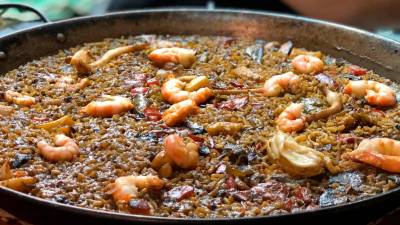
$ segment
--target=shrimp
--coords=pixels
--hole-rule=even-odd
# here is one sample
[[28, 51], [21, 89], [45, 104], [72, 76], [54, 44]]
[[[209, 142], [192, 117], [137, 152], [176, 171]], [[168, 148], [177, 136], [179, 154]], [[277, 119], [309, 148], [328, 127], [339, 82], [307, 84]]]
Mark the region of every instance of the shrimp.
[[8, 90], [4, 93], [4, 97], [6, 101], [10, 103], [14, 103], [18, 105], [26, 106], [30, 106], [36, 103], [36, 101], [34, 97], [23, 95], [17, 92]]
[[301, 117], [301, 113], [304, 107], [304, 103], [293, 103], [287, 107], [278, 117], [277, 122], [277, 128], [285, 132], [295, 132], [300, 130], [304, 128], [305, 124], [305, 118]]
[[171, 176], [173, 171], [172, 170], [173, 161], [167, 156], [165, 151], [163, 150], [156, 155], [152, 161], [151, 166], [153, 169], [157, 170], [160, 176], [166, 178], [170, 177]]
[[326, 99], [330, 107], [317, 113], [308, 116], [304, 119], [309, 122], [325, 118], [338, 112], [342, 109], [343, 105], [341, 95], [338, 93], [331, 91], [326, 87], [325, 88], [324, 86], [323, 91], [326, 97]]
[[148, 56], [149, 59], [158, 64], [162, 65], [168, 62], [172, 62], [174, 63], [183, 65], [186, 68], [190, 67], [195, 61], [196, 60], [195, 53], [196, 53], [194, 50], [182, 48], [174, 47], [170, 48], [163, 48], [157, 49], [151, 52]]
[[125, 202], [138, 197], [138, 190], [145, 188], [159, 190], [164, 187], [165, 182], [157, 176], [150, 175], [144, 176], [135, 176], [131, 175], [129, 176], [118, 177], [115, 182], [106, 187], [109, 191], [107, 193], [112, 195], [115, 201], [118, 202], [122, 201]]
[[296, 72], [305, 74], [309, 74], [313, 73], [314, 74], [319, 72], [323, 70], [324, 64], [322, 60], [314, 56], [310, 55], [297, 55], [292, 61], [292, 65], [295, 71]]
[[60, 78], [58, 85], [60, 88], [65, 88], [67, 91], [71, 92], [75, 92], [84, 88], [90, 84], [88, 83], [90, 83], [88, 78], [84, 78], [82, 79], [77, 83], [73, 84], [74, 80], [72, 77], [68, 76]]
[[189, 99], [177, 103], [172, 105], [172, 106], [163, 113], [162, 119], [166, 124], [168, 126], [174, 126], [182, 122], [191, 114], [196, 113], [199, 109], [196, 104], [196, 102], [190, 99]]
[[387, 171], [391, 172], [400, 173], [400, 141], [392, 139], [386, 138], [374, 138], [370, 139], [364, 139], [355, 150], [349, 153], [345, 153], [342, 158], [363, 162]]
[[285, 73], [280, 75], [276, 75], [267, 80], [264, 85], [263, 90], [263, 95], [269, 97], [273, 96], [277, 96], [281, 93], [285, 91], [294, 90], [299, 86], [300, 80], [299, 76], [298, 76], [291, 72], [290, 72]]
[[72, 139], [68, 137], [63, 134], [57, 134], [54, 139], [56, 147], [50, 145], [44, 141], [40, 141], [37, 145], [39, 152], [46, 160], [54, 162], [61, 161], [70, 161], [75, 158], [79, 155], [80, 149], [76, 143]]
[[186, 83], [178, 79], [172, 78], [165, 82], [162, 87], [161, 90], [162, 95], [165, 100], [172, 104], [174, 104], [180, 102], [184, 100], [190, 99], [195, 100], [196, 104], [200, 104], [206, 101], [211, 97], [213, 96], [213, 94], [212, 90], [207, 87], [202, 87], [197, 90], [191, 87], [195, 86], [195, 83], [190, 86], [194, 91], [191, 92], [183, 90], [186, 84]]
[[116, 114], [120, 114], [128, 111], [132, 109], [134, 106], [129, 99], [124, 97], [118, 96], [103, 95], [102, 97], [105, 101], [93, 101], [83, 108], [81, 111], [82, 112], [88, 115], [96, 117], [110, 117]]
[[149, 44], [140, 44], [136, 45], [131, 45], [119, 47], [108, 51], [99, 59], [96, 61], [91, 63], [94, 58], [91, 53], [87, 50], [83, 49], [77, 52], [71, 57], [67, 59], [67, 63], [73, 65], [79, 74], [87, 74], [91, 72], [94, 68], [103, 66], [113, 59], [119, 56], [119, 55], [131, 52], [139, 51], [147, 48]]
[[394, 91], [388, 86], [382, 83], [374, 81], [361, 80], [359, 81], [351, 81], [343, 88], [343, 93], [352, 95], [358, 97], [365, 97], [366, 101], [371, 105], [386, 106], [394, 106], [396, 103], [396, 99]]
[[184, 169], [192, 169], [196, 168], [199, 160], [199, 155], [198, 150], [199, 146], [195, 142], [191, 141], [187, 143], [184, 142], [183, 138], [182, 138], [176, 134], [168, 135], [164, 140], [164, 150], [167, 156], [178, 166]]

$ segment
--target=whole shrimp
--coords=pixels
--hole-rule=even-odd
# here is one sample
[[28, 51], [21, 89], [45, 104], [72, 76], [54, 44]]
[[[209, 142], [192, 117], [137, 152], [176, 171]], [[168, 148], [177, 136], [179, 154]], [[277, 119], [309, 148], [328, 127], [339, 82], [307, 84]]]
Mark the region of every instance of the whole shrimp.
[[59, 161], [70, 161], [75, 158], [79, 155], [80, 148], [78, 146], [72, 139], [68, 137], [63, 134], [59, 134], [57, 135], [56, 135], [54, 140], [57, 147], [52, 146], [47, 143], [43, 141], [40, 141], [37, 145], [39, 152], [46, 160], [54, 162]]
[[162, 95], [165, 100], [172, 104], [174, 104], [180, 102], [184, 100], [191, 99], [197, 103], [195, 104], [200, 104], [206, 101], [211, 97], [213, 96], [212, 90], [207, 87], [201, 87], [197, 90], [193, 89], [190, 89], [194, 91], [190, 91], [182, 90], [186, 87], [186, 83], [178, 79], [172, 78], [165, 82], [162, 87], [161, 90]]
[[300, 77], [291, 72], [288, 72], [283, 74], [279, 75], [272, 76], [271, 78], [266, 81], [263, 87], [263, 95], [269, 97], [273, 96], [277, 96], [281, 93], [285, 91], [292, 91], [296, 89], [299, 85], [300, 83]]
[[7, 102], [12, 103], [14, 103], [18, 105], [26, 106], [30, 106], [36, 103], [36, 101], [34, 97], [23, 95], [17, 92], [8, 90], [4, 94], [4, 98]]
[[125, 202], [138, 197], [138, 190], [145, 188], [158, 190], [163, 188], [165, 182], [157, 176], [150, 175], [144, 176], [135, 176], [131, 175], [129, 176], [118, 177], [115, 182], [106, 187], [109, 191], [107, 193], [112, 195], [116, 202], [123, 201]]
[[294, 71], [299, 73], [306, 74], [314, 74], [319, 72], [323, 70], [324, 64], [322, 60], [317, 57], [310, 55], [297, 55], [292, 61], [292, 65], [294, 69]]
[[359, 161], [363, 162], [387, 171], [391, 172], [400, 173], [400, 141], [388, 138], [374, 138], [370, 139], [364, 139], [355, 150], [349, 153], [344, 153], [343, 158]]
[[302, 110], [303, 112], [304, 104], [302, 103], [293, 103], [287, 107], [278, 117], [276, 122], [277, 124], [278, 129], [283, 131], [286, 132], [295, 132], [300, 130], [304, 128], [305, 124], [305, 118], [301, 116]]
[[148, 56], [149, 59], [158, 64], [162, 65], [168, 62], [174, 62], [172, 63], [180, 64], [187, 68], [191, 66], [195, 61], [196, 60], [195, 51], [190, 49], [174, 47], [170, 47], [172, 48], [163, 48], [157, 49], [151, 52]]
[[375, 81], [365, 80], [358, 81], [351, 81], [343, 88], [343, 93], [352, 95], [358, 97], [364, 97], [370, 105], [387, 106], [394, 106], [396, 103], [396, 98], [393, 89], [386, 85]]
[[102, 101], [94, 101], [90, 103], [80, 111], [88, 115], [98, 117], [110, 117], [116, 114], [120, 114], [128, 111], [132, 109], [134, 106], [129, 99], [124, 97], [118, 96], [103, 95], [102, 98], [106, 100]]
[[162, 120], [165, 122], [167, 126], [174, 126], [182, 122], [190, 115], [198, 111], [199, 109], [195, 101], [189, 99], [174, 104], [164, 112], [162, 116]]
[[192, 169], [196, 168], [199, 160], [199, 155], [198, 150], [199, 146], [194, 142], [190, 141], [187, 143], [184, 142], [183, 138], [182, 138], [176, 134], [168, 135], [164, 140], [164, 150], [169, 159], [170, 159], [178, 166], [184, 169]]

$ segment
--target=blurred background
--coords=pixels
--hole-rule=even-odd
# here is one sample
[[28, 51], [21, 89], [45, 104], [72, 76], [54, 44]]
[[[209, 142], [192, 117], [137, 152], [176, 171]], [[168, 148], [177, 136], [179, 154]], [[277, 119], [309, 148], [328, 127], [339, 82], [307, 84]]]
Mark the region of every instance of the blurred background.
[[236, 8], [269, 11], [300, 15], [332, 21], [350, 25], [369, 30], [398, 41], [400, 41], [400, 12], [400, 0], [167, 0], [57, 0], [0, 0], [0, 36], [21, 29], [42, 23], [42, 22], [36, 14], [28, 11], [14, 8], [7, 8], [1, 7], [1, 4], [6, 4], [21, 3], [32, 7], [43, 13], [45, 17], [52, 21], [66, 19], [79, 16], [96, 15], [103, 14], [109, 12], [137, 9], [168, 7], [186, 7], [207, 8], [211, 10], [217, 8]]

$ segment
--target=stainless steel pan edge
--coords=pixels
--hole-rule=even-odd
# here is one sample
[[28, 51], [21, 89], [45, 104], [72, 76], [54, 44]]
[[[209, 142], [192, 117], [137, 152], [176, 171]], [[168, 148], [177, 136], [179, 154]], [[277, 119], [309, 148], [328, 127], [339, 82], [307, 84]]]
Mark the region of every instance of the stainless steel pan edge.
[[[4, 52], [6, 57], [0, 58], [0, 75], [22, 64], [37, 58], [55, 53], [59, 50], [87, 42], [97, 41], [107, 37], [116, 37], [141, 34], [188, 34], [211, 35], [225, 35], [283, 41], [292, 40], [296, 46], [300, 46], [315, 50], [319, 50], [337, 57], [342, 57], [352, 62], [374, 70], [382, 75], [395, 80], [400, 80], [398, 75], [400, 71], [400, 44], [364, 31], [340, 25], [317, 20], [278, 14], [248, 11], [226, 10], [218, 10], [212, 11], [188, 9], [167, 9], [161, 10], [135, 11], [80, 18], [57, 22], [22, 31], [0, 38], [0, 51]], [[392, 202], [400, 199], [400, 193], [398, 189], [370, 198], [343, 205], [329, 207], [312, 211], [263, 217], [229, 219], [189, 219], [148, 217], [80, 208], [41, 199], [0, 187], [0, 206], [18, 215], [31, 221], [52, 224], [59, 218], [58, 224], [69, 224], [80, 221], [91, 224], [103, 224], [108, 221], [117, 224], [125, 224], [133, 222], [148, 223], [183, 223], [187, 224], [226, 223], [253, 223], [259, 221], [267, 221], [271, 224], [281, 224], [288, 222], [295, 222], [300, 219], [306, 221], [322, 221], [330, 216], [342, 213], [358, 213], [362, 209]]]

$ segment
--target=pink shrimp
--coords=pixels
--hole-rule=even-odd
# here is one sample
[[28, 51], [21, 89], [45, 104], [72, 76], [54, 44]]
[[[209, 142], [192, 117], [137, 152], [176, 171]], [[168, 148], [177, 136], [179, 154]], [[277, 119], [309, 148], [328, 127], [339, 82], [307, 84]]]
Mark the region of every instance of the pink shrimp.
[[168, 62], [171, 62], [175, 63], [180, 64], [187, 68], [191, 66], [195, 61], [196, 59], [194, 50], [183, 48], [174, 47], [170, 48], [163, 48], [157, 49], [151, 52], [148, 56], [148, 58], [158, 64], [164, 64]]
[[295, 132], [300, 130], [304, 128], [305, 124], [305, 118], [301, 116], [301, 113], [304, 107], [304, 103], [293, 103], [285, 109], [278, 117], [277, 122], [277, 127], [281, 130], [287, 132]]
[[178, 166], [184, 169], [192, 169], [196, 168], [199, 160], [199, 155], [198, 150], [199, 146], [194, 142], [190, 141], [186, 144], [181, 137], [176, 134], [168, 135], [164, 140], [164, 146], [166, 155]]
[[6, 101], [10, 103], [14, 103], [18, 105], [26, 106], [30, 106], [36, 103], [36, 101], [34, 97], [23, 95], [17, 92], [8, 90], [8, 91], [5, 92], [4, 97]]
[[194, 113], [198, 111], [199, 109], [194, 101], [190, 99], [189, 99], [177, 103], [172, 105], [172, 106], [163, 113], [162, 119], [166, 124], [168, 126], [174, 126], [184, 121], [189, 115]]
[[43, 141], [40, 141], [37, 145], [39, 152], [46, 160], [54, 162], [59, 161], [70, 161], [75, 158], [79, 155], [80, 148], [78, 146], [72, 139], [68, 137], [63, 134], [59, 134], [55, 136], [55, 145], [59, 147], [56, 147], [52, 146], [47, 143]]
[[90, 103], [80, 111], [91, 116], [100, 117], [110, 117], [116, 114], [120, 114], [128, 111], [132, 109], [134, 106], [128, 98], [120, 97], [122, 96], [116, 96], [104, 95], [101, 97], [105, 99], [105, 101], [94, 101]]
[[109, 189], [108, 193], [113, 195], [113, 197], [116, 202], [121, 201], [125, 202], [138, 197], [138, 189], [142, 189], [145, 188], [158, 190], [163, 188], [165, 182], [157, 176], [150, 175], [144, 176], [135, 176], [131, 175], [129, 176], [125, 176], [117, 178], [114, 183], [111, 184], [106, 188]]
[[263, 89], [263, 95], [268, 97], [273, 96], [277, 96], [281, 93], [285, 91], [294, 90], [299, 86], [300, 80], [299, 76], [298, 76], [291, 72], [290, 72], [279, 75], [277, 75], [273, 76], [265, 82]]
[[292, 65], [295, 71], [296, 72], [300, 73], [307, 74], [313, 73], [314, 74], [319, 72], [323, 70], [324, 64], [322, 60], [314, 56], [310, 55], [297, 55], [292, 61]]
[[190, 99], [195, 100], [196, 104], [200, 104], [206, 101], [211, 97], [213, 96], [212, 90], [207, 87], [204, 87], [197, 90], [191, 92], [183, 90], [186, 84], [182, 81], [178, 79], [172, 78], [165, 82], [162, 87], [161, 92], [164, 99], [170, 103], [174, 104], [180, 102], [184, 100]]
[[387, 171], [391, 172], [400, 173], [400, 141], [392, 139], [386, 138], [374, 138], [370, 139], [364, 139], [355, 150], [349, 153], [344, 154], [343, 157], [345, 158], [363, 162]]
[[396, 97], [393, 89], [386, 85], [375, 81], [359, 80], [361, 81], [351, 81], [343, 88], [343, 93], [353, 95], [357, 97], [364, 97], [370, 105], [387, 106], [394, 106], [396, 103]]

